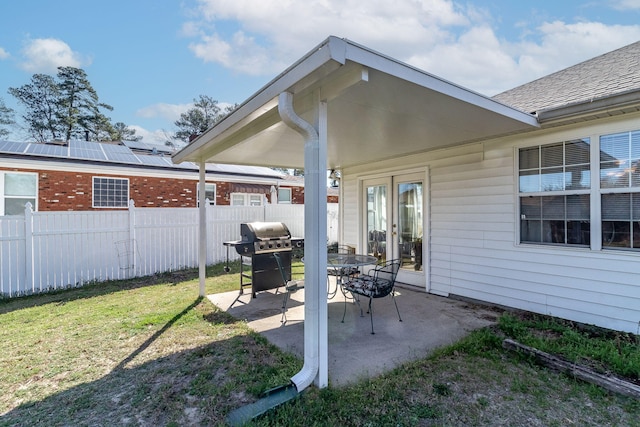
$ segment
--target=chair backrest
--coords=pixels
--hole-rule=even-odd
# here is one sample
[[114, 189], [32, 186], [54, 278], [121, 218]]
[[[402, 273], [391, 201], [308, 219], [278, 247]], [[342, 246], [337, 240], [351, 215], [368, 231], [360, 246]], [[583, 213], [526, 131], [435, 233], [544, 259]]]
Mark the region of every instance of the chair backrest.
[[279, 253], [278, 252], [274, 252], [273, 254], [278, 266], [282, 279], [283, 286], [286, 286], [289, 281], [290, 281], [290, 277], [287, 276], [286, 269], [284, 268], [282, 260]]
[[400, 266], [400, 260], [396, 259], [387, 261], [383, 264], [375, 267], [375, 277], [378, 279], [383, 279], [389, 281], [391, 286], [393, 286], [395, 282]]

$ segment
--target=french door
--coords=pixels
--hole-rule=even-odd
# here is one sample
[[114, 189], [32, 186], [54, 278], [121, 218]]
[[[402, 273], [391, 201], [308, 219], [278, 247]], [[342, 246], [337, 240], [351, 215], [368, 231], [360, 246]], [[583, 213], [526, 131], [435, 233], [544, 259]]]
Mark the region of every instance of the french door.
[[427, 246], [425, 241], [426, 237], [425, 198], [425, 172], [405, 174], [367, 180], [363, 181], [363, 190], [365, 213], [364, 217], [363, 240], [368, 254], [375, 256], [380, 260], [401, 259], [401, 266], [397, 281], [418, 286], [426, 286], [425, 269], [423, 262], [426, 257]]

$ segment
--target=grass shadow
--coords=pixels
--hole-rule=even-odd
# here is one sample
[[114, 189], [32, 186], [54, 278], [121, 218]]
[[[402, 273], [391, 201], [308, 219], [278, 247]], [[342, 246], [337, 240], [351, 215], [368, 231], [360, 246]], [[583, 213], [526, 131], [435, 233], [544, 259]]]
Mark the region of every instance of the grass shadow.
[[138, 355], [145, 350], [174, 324], [186, 314], [197, 306], [203, 299], [203, 297], [198, 297], [195, 301], [167, 322], [162, 328], [157, 331], [152, 335], [141, 345], [133, 352], [127, 357], [120, 362], [113, 370], [118, 370], [122, 369]]

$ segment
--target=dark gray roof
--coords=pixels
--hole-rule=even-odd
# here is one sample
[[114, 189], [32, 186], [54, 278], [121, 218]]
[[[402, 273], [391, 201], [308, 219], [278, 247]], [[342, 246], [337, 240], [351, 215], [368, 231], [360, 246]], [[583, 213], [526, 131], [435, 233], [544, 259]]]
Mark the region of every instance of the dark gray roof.
[[640, 41], [594, 58], [496, 95], [493, 99], [526, 112], [532, 113], [545, 109], [594, 100], [613, 95], [640, 89]]

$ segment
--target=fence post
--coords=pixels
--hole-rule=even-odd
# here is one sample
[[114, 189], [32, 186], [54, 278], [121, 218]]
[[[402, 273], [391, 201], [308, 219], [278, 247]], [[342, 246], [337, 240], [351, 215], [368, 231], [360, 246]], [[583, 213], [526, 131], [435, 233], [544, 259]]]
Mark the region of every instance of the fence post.
[[34, 267], [34, 249], [33, 216], [33, 205], [28, 201], [25, 206], [24, 224], [25, 236], [25, 289], [26, 292], [27, 286], [31, 288], [31, 292], [35, 294]]
[[[135, 219], [136, 211], [134, 199], [130, 199], [128, 204], [129, 220], [129, 245], [131, 260], [131, 269], [133, 272], [133, 277], [137, 277], [137, 253], [138, 251], [136, 239], [135, 226], [136, 222]], [[127, 276], [129, 276], [129, 269], [127, 269]]]
[[206, 230], [209, 230], [206, 234], [206, 239], [205, 239], [207, 243], [206, 247], [207, 247], [205, 258], [206, 262], [206, 265], [210, 264], [209, 256], [211, 253], [209, 241], [209, 235], [211, 235], [214, 229], [213, 224], [209, 224], [209, 217], [212, 215], [209, 213], [213, 211], [215, 205], [210, 204], [212, 201], [207, 198], [205, 200], [205, 216]]

